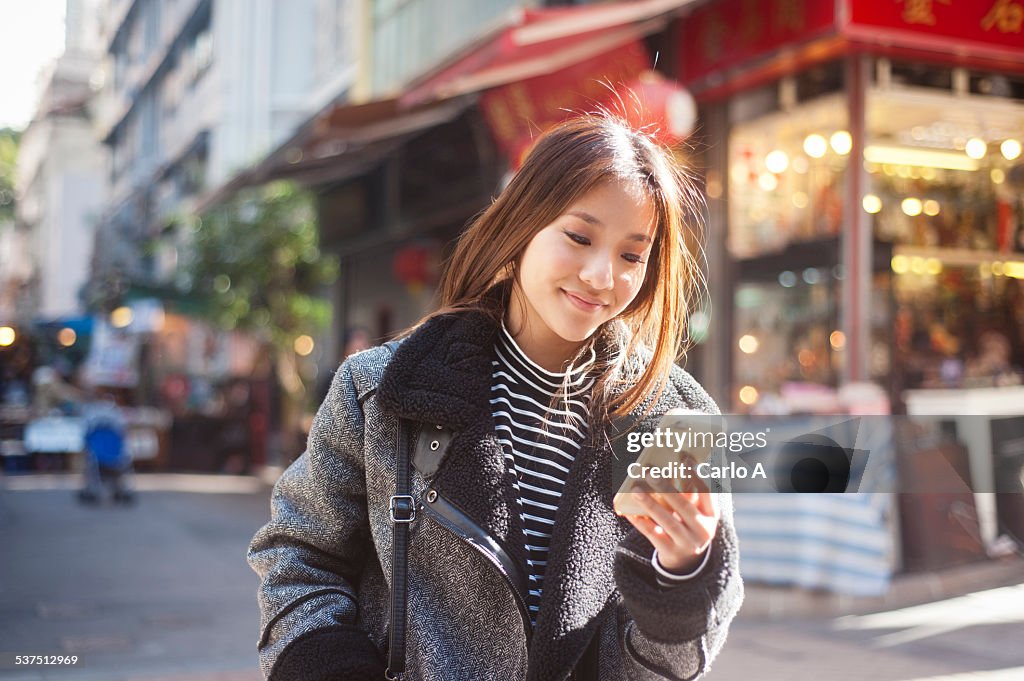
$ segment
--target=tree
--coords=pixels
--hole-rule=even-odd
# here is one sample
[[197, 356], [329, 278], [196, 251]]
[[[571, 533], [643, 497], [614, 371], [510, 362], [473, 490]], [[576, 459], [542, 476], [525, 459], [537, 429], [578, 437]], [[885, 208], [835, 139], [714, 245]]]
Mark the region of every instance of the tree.
[[312, 395], [312, 381], [304, 376], [297, 353], [306, 335], [311, 337], [330, 322], [330, 303], [319, 295], [338, 275], [337, 259], [320, 253], [314, 197], [290, 182], [274, 182], [261, 187], [243, 190], [222, 204], [185, 222], [190, 228], [190, 243], [179, 286], [199, 299], [204, 315], [225, 330], [245, 330], [255, 333], [276, 360], [277, 376], [286, 394], [284, 414], [285, 436], [296, 436], [304, 402]]
[[0, 132], [0, 224], [14, 221], [15, 201], [15, 173], [18, 148], [21, 133], [8, 128], [2, 128]]

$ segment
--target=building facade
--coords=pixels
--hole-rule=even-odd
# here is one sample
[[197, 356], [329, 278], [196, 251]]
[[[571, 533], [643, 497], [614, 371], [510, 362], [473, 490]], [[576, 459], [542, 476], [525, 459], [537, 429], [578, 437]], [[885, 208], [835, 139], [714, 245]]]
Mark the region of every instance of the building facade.
[[84, 310], [80, 294], [88, 276], [88, 254], [92, 249], [94, 229], [102, 209], [107, 161], [105, 150], [95, 137], [90, 105], [94, 86], [93, 75], [98, 61], [95, 2], [84, 0], [68, 0], [67, 5], [65, 51], [43, 76], [43, 86], [37, 112], [23, 134], [19, 151], [17, 193], [17, 220], [29, 257], [17, 267], [30, 281], [28, 306], [36, 318], [50, 319], [80, 315]]
[[345, 96], [355, 75], [355, 41], [348, 27], [354, 25], [355, 0], [259, 0], [253, 3], [241, 0], [109, 0], [104, 9], [103, 39], [105, 44], [104, 83], [99, 102], [101, 136], [111, 150], [110, 193], [102, 225], [106, 247], [93, 262], [93, 283], [104, 295], [133, 283], [172, 284], [181, 236], [166, 228], [176, 217], [191, 212], [198, 196], [220, 185], [273, 149], [331, 97]]

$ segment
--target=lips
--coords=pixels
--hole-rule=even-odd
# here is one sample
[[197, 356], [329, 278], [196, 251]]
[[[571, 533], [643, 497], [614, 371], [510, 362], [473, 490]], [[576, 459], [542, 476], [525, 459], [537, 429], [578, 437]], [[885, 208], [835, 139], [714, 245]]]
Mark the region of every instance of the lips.
[[571, 303], [583, 311], [590, 312], [597, 310], [605, 306], [605, 304], [599, 301], [594, 300], [576, 293], [570, 292], [563, 289], [562, 291]]

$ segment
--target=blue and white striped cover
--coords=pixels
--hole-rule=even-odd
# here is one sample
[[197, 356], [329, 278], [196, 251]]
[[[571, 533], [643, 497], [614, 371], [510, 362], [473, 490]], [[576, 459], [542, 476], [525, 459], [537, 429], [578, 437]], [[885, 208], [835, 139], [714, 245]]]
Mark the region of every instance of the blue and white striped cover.
[[756, 494], [742, 493], [734, 495], [735, 524], [740, 546], [740, 571], [746, 581], [826, 589], [837, 593], [859, 596], [877, 596], [887, 592], [892, 574], [892, 539], [887, 520], [890, 495], [883, 493], [832, 494]]
[[[894, 535], [891, 530], [892, 482], [895, 473], [891, 424], [887, 419], [869, 418], [870, 424], [862, 422], [855, 445], [869, 452], [864, 469], [852, 471], [859, 480], [859, 493], [825, 494], [786, 494], [734, 493], [735, 524], [740, 546], [740, 570], [745, 580], [826, 590], [850, 596], [879, 596], [888, 590], [894, 569]], [[809, 417], [802, 430], [813, 433], [814, 417]], [[798, 418], [789, 425], [800, 425]]]

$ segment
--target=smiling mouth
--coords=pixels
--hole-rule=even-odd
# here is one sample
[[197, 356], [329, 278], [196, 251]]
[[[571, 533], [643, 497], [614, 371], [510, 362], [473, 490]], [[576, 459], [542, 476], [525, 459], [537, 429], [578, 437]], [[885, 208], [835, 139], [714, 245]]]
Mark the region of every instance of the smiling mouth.
[[562, 291], [571, 302], [578, 307], [586, 311], [593, 311], [605, 306], [605, 304], [600, 302], [592, 302], [577, 295], [563, 289]]

